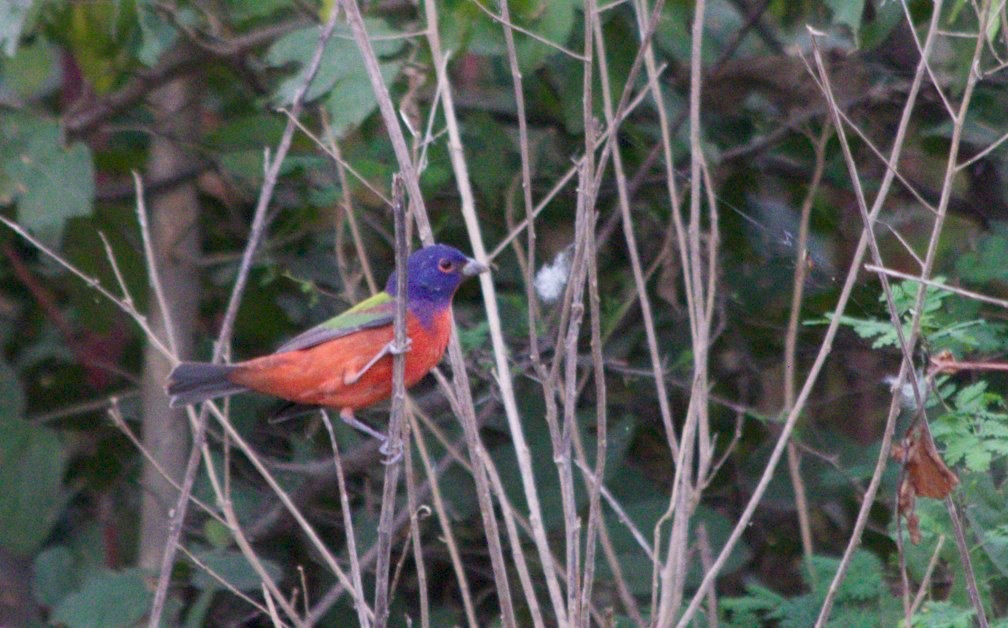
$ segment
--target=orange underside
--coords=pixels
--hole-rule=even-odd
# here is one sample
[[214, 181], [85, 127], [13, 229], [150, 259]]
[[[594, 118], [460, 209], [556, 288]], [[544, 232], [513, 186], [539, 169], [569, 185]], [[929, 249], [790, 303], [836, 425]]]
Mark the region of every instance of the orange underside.
[[[239, 363], [229, 377], [231, 381], [251, 389], [298, 403], [357, 410], [391, 397], [393, 361], [392, 356], [385, 356], [373, 365], [354, 383], [346, 384], [345, 379], [359, 373], [394, 337], [393, 326], [362, 330], [307, 349], [274, 354]], [[407, 387], [414, 385], [440, 361], [448, 342], [451, 328], [451, 312], [450, 308], [435, 316], [430, 329], [425, 328], [413, 314], [407, 315], [407, 334], [413, 341], [406, 355], [405, 382]]]

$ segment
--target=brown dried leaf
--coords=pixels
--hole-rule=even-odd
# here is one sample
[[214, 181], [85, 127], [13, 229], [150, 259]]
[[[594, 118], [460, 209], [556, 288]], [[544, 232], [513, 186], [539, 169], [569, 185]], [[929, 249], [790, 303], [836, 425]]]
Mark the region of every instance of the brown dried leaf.
[[917, 515], [911, 512], [907, 517], [907, 525], [910, 538], [912, 545], [920, 545], [922, 538], [919, 525], [919, 519]]
[[947, 467], [930, 439], [923, 436], [918, 429], [912, 436], [904, 439], [903, 443], [892, 445], [891, 456], [903, 464], [907, 475], [916, 495], [938, 499], [944, 499], [959, 483], [957, 475]]

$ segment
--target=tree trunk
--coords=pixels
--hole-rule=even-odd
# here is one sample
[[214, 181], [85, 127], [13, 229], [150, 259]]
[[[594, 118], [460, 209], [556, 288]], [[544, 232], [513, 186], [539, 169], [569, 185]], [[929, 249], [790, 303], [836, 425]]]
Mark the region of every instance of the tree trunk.
[[[148, 200], [152, 244], [169, 314], [174, 327], [179, 357], [189, 357], [192, 351], [191, 331], [198, 309], [199, 286], [197, 269], [194, 263], [199, 253], [199, 208], [195, 182], [186, 182]], [[147, 178], [151, 180], [168, 180], [192, 164], [195, 158], [189, 147], [195, 144], [199, 117], [198, 92], [191, 77], [170, 82], [152, 94], [150, 101], [154, 109], [156, 137], [152, 140]], [[172, 364], [149, 344], [145, 349], [144, 372], [142, 387], [143, 415], [143, 443], [167, 474], [177, 482], [181, 480], [188, 454], [189, 428], [184, 410], [169, 410], [164, 385]], [[159, 568], [168, 535], [170, 512], [177, 500], [177, 492], [150, 463], [145, 463], [142, 474], [143, 489], [139, 555], [139, 566], [155, 570]], [[168, 335], [158, 301], [151, 288], [148, 300], [148, 319], [154, 332], [166, 340]]]

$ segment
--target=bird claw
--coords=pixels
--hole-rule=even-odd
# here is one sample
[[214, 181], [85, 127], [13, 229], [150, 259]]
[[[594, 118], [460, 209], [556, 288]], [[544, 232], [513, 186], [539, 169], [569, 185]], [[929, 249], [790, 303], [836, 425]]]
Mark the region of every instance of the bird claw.
[[379, 452], [383, 457], [381, 461], [383, 465], [391, 465], [399, 462], [403, 455], [403, 446], [401, 442], [397, 442], [394, 451], [391, 445], [391, 441], [389, 436], [374, 429], [358, 420], [354, 415], [352, 409], [344, 408], [340, 413], [340, 417], [345, 423], [377, 440], [381, 443], [379, 447]]
[[370, 368], [387, 355], [393, 356], [407, 353], [411, 349], [412, 343], [412, 339], [407, 336], [405, 347], [401, 348], [397, 346], [393, 340], [388, 343], [362, 368], [357, 372], [352, 374], [348, 373], [344, 373], [343, 381], [345, 385], [350, 386], [358, 382]]
[[394, 340], [387, 345], [387, 353], [394, 356], [408, 353], [411, 349], [412, 345], [412, 339], [407, 336], [404, 347], [397, 346]]
[[403, 446], [401, 442], [396, 444], [394, 451], [390, 440], [387, 436], [382, 442], [379, 448], [379, 452], [383, 457], [381, 461], [381, 465], [389, 466], [397, 463], [403, 458]]

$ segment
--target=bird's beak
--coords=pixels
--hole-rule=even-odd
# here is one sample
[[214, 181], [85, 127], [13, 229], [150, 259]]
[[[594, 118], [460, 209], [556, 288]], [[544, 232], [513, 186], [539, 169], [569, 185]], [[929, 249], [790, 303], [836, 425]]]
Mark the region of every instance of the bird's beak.
[[470, 257], [462, 268], [462, 274], [467, 277], [471, 277], [488, 271], [489, 270], [488, 266], [477, 261], [471, 258]]

